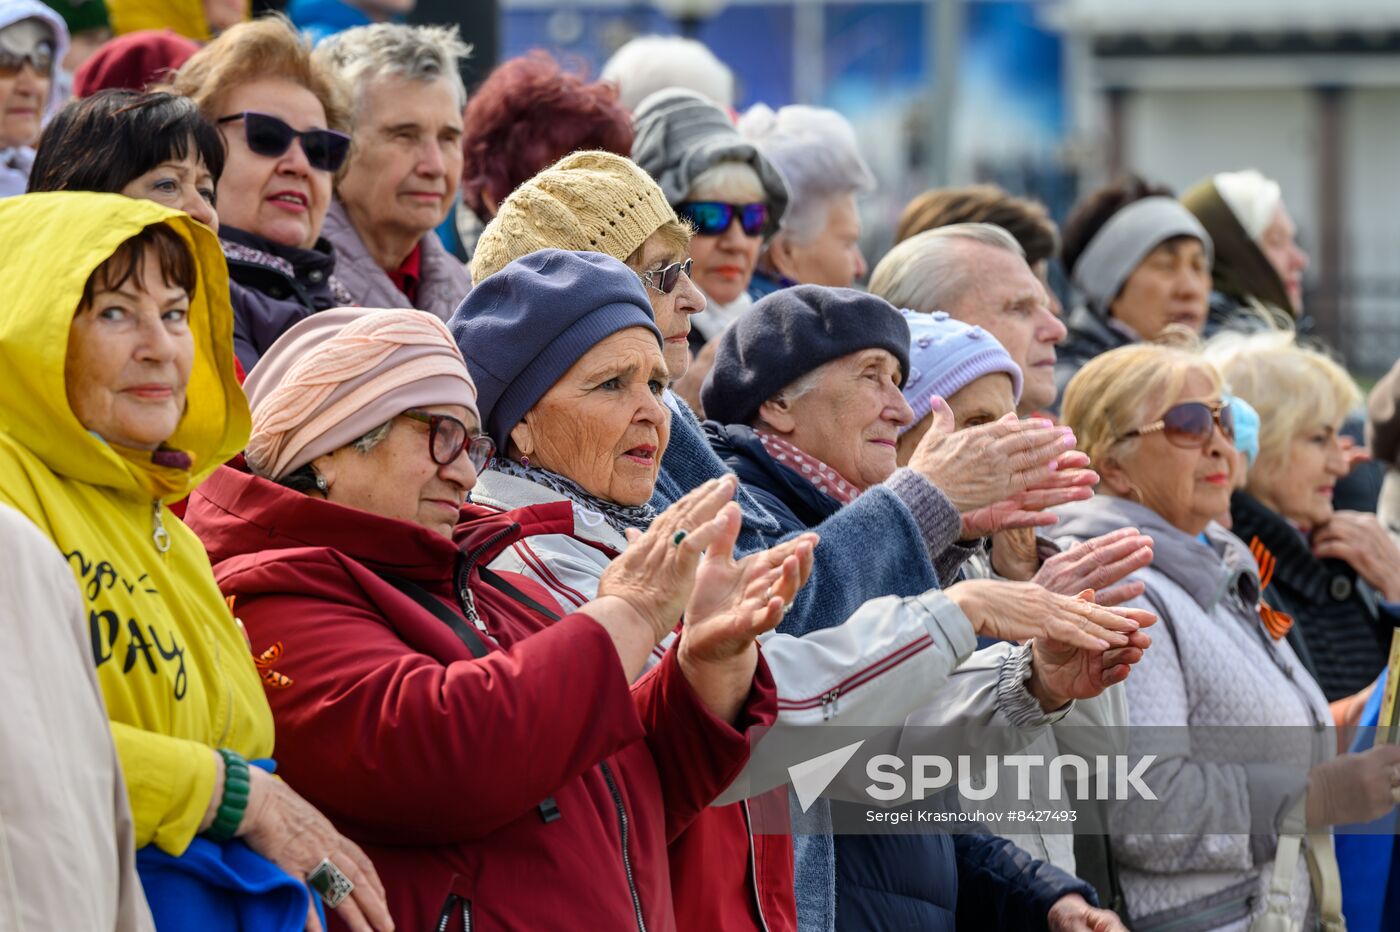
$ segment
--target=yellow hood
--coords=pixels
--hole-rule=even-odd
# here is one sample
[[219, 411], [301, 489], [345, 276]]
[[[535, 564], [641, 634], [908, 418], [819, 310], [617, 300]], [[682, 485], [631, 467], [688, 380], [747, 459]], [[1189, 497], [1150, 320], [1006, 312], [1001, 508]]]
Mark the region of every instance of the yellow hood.
[[209, 474], [244, 448], [251, 428], [248, 404], [235, 375], [227, 267], [215, 234], [189, 216], [151, 202], [110, 194], [59, 192], [26, 195], [0, 200], [0, 337], [0, 364], [5, 390], [0, 405], [0, 430], [39, 458], [54, 473], [97, 486], [157, 495], [156, 466], [149, 473], [122, 456], [82, 426], [68, 405], [64, 373], [69, 331], [87, 279], [122, 243], [150, 225], [165, 223], [182, 237], [195, 259], [199, 278], [190, 306], [189, 322], [195, 341], [195, 359], [188, 387], [186, 413], [167, 445], [190, 454], [193, 464], [182, 489], [162, 497], [170, 502], [184, 497]]
[[170, 29], [181, 35], [199, 42], [210, 41], [211, 35], [202, 0], [106, 0], [109, 20], [115, 34], [120, 35], [141, 30]]

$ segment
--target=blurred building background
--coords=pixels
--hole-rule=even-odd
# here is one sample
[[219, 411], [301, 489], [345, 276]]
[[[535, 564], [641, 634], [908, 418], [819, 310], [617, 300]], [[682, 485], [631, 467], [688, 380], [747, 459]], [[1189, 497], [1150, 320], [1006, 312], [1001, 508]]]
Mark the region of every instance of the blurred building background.
[[1400, 214], [1392, 180], [1400, 170], [1400, 0], [672, 0], [500, 0], [499, 57], [543, 47], [595, 76], [612, 51], [636, 34], [685, 32], [707, 43], [737, 74], [739, 110], [754, 102], [820, 104], [838, 109], [853, 121], [882, 187], [865, 205], [867, 255], [877, 257], [887, 248], [897, 211], [912, 195], [935, 184], [989, 181], [1045, 201], [1061, 221], [1079, 193], [1123, 170], [1183, 189], [1215, 171], [1255, 167], [1278, 180], [1311, 257], [1308, 306], [1318, 333], [1343, 350], [1352, 369], [1360, 375], [1382, 372], [1400, 353]]

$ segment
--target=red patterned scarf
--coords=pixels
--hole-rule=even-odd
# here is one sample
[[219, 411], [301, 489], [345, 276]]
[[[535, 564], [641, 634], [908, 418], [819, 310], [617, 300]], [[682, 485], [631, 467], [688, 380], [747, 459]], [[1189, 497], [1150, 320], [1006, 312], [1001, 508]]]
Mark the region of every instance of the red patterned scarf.
[[820, 460], [802, 451], [786, 440], [774, 434], [759, 430], [757, 435], [768, 454], [779, 463], [813, 485], [817, 490], [844, 505], [848, 504], [860, 495], [861, 490], [849, 482], [833, 469]]

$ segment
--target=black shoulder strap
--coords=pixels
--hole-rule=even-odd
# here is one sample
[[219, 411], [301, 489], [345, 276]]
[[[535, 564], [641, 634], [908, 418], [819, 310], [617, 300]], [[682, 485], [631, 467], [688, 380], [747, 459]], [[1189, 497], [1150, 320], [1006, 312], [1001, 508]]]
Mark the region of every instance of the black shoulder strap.
[[452, 611], [438, 599], [418, 584], [404, 578], [386, 573], [379, 573], [381, 578], [446, 624], [465, 645], [474, 658], [481, 658], [488, 655], [489, 649], [480, 634], [472, 625]]
[[[464, 644], [475, 659], [488, 656], [489, 649], [478, 631], [420, 585], [404, 578], [389, 573], [377, 573], [382, 579], [448, 625]], [[558, 616], [516, 589], [503, 579], [487, 570], [482, 569], [483, 579], [530, 607], [557, 621]], [[562, 815], [552, 795], [536, 806], [541, 818], [546, 824], [558, 820]]]
[[559, 621], [561, 617], [555, 610], [549, 608], [527, 595], [494, 571], [483, 566], [478, 568], [478, 573], [484, 582], [523, 605], [542, 615], [552, 622]]

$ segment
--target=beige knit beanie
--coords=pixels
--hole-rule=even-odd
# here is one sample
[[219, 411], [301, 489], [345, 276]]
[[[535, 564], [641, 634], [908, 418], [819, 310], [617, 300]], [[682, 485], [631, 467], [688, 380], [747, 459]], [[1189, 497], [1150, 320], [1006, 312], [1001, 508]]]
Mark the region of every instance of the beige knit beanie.
[[602, 150], [572, 153], [520, 186], [507, 197], [481, 235], [471, 262], [472, 280], [478, 283], [516, 259], [545, 248], [600, 252], [624, 262], [650, 235], [667, 222], [678, 219], [657, 183], [631, 160]]

